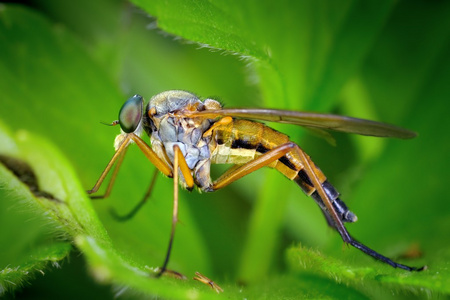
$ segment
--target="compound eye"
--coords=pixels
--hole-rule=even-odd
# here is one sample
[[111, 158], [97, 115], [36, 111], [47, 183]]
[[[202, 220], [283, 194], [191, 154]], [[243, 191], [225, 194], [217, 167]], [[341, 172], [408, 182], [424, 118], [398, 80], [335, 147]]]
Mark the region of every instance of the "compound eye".
[[119, 123], [122, 130], [126, 133], [130, 133], [135, 131], [139, 125], [142, 119], [143, 105], [143, 98], [139, 95], [135, 95], [128, 99], [124, 104], [120, 110], [119, 115]]

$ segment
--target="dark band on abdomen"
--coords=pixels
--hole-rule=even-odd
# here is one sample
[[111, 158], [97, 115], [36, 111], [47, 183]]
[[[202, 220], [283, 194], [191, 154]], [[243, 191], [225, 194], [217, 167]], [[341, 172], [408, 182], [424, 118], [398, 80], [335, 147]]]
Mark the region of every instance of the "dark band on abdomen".
[[[268, 152], [270, 149], [266, 147], [260, 143], [256, 144], [240, 139], [236, 139], [232, 141], [231, 148], [234, 149], [241, 149], [239, 148], [246, 149], [254, 149], [259, 153], [263, 154]], [[279, 161], [292, 170], [296, 171], [297, 169], [294, 164], [291, 163], [289, 159], [285, 156], [279, 158]], [[217, 141], [220, 146], [219, 140], [217, 140]]]
[[[343, 222], [354, 222], [358, 219], [355, 214], [349, 210], [345, 203], [339, 198], [339, 194], [332, 184], [326, 180], [321, 184], [324, 190], [331, 202], [338, 215]], [[329, 223], [331, 222], [329, 215], [323, 201], [318, 192], [314, 187], [310, 179], [304, 170], [300, 170], [298, 174], [293, 180], [301, 187], [304, 192], [312, 197], [323, 211]]]

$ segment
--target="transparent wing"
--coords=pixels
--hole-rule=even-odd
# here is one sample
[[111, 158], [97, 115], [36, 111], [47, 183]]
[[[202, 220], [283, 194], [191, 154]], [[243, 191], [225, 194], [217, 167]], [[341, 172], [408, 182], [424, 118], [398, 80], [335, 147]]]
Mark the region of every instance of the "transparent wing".
[[218, 110], [207, 110], [190, 114], [189, 117], [204, 117], [213, 119], [220, 117], [228, 116], [240, 118], [292, 124], [307, 127], [324, 129], [370, 136], [383, 137], [389, 137], [407, 139], [415, 137], [416, 133], [412, 131], [390, 124], [338, 115], [315, 113], [284, 110], [268, 109], [222, 109]]

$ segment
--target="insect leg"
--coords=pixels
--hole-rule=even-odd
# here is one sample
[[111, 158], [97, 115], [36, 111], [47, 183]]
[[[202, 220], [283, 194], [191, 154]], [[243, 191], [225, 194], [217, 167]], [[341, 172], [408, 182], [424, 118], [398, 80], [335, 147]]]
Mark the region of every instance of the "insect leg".
[[263, 167], [268, 165], [282, 157], [289, 152], [296, 146], [295, 143], [289, 142], [291, 143], [286, 143], [274, 148], [260, 156], [254, 159], [239, 167], [226, 172], [226, 173], [213, 182], [213, 190], [217, 190], [222, 188], [239, 179]]
[[174, 150], [173, 172], [174, 192], [173, 212], [172, 219], [172, 225], [169, 243], [165, 259], [163, 265], [160, 269], [156, 277], [160, 277], [166, 270], [168, 264], [173, 243], [176, 225], [178, 221], [178, 191], [179, 183], [178, 181], [179, 169], [184, 177], [187, 184], [188, 188], [193, 188], [194, 184], [193, 176], [191, 174], [181, 150], [178, 145], [174, 145]]
[[147, 143], [144, 142], [140, 137], [133, 133], [130, 133], [129, 135], [133, 141], [137, 144], [140, 149], [144, 154], [158, 170], [159, 170], [165, 175], [169, 177], [172, 177], [172, 171], [169, 165], [168, 165], [161, 159], [156, 154]]
[[[115, 162], [119, 159], [120, 162], [124, 158], [120, 159], [119, 158], [125, 153], [126, 149], [129, 145], [131, 136], [127, 135], [114, 154], [112, 158], [104, 170], [101, 175], [92, 189], [87, 191], [88, 194], [91, 194], [97, 192], [104, 180], [106, 176], [111, 169]], [[110, 189], [111, 189], [113, 184], [116, 176], [113, 173], [113, 177], [111, 178], [112, 184], [110, 181], [111, 188], [108, 185], [107, 193], [109, 188]], [[118, 169], [117, 166], [116, 169]]]
[[223, 289], [216, 283], [204, 275], [199, 272], [195, 272], [195, 277], [194, 275], [193, 279], [208, 285], [213, 289], [219, 294], [219, 293], [223, 292]]
[[156, 153], [139, 137], [133, 133], [131, 133], [126, 135], [116, 151], [108, 164], [92, 189], [87, 191], [88, 195], [97, 192], [104, 180], [116, 161], [118, 161], [118, 163], [105, 193], [105, 195], [101, 196], [97, 196], [93, 197], [94, 199], [101, 198], [106, 198], [109, 194], [111, 190], [118, 172], [118, 170], [123, 160], [126, 150], [130, 143], [130, 140], [133, 140], [138, 146], [155, 167], [168, 177], [172, 177], [172, 171], [169, 165], [168, 165], [158, 157]]
[[373, 250], [361, 243], [357, 241], [352, 237], [350, 235], [340, 219], [329, 198], [313, 169], [311, 165], [312, 163], [305, 153], [295, 144], [295, 148], [298, 153], [302, 163], [305, 171], [322, 199], [327, 211], [326, 212], [330, 216], [326, 218], [329, 222], [333, 222], [334, 228], [338, 231], [342, 238], [344, 242], [349, 244], [374, 258], [390, 265], [395, 268], [399, 268], [404, 269], [410, 271], [422, 271], [425, 267], [418, 268], [414, 267], [410, 267], [402, 264], [397, 263]]
[[111, 215], [118, 221], [126, 221], [132, 218], [143, 206], [150, 197], [154, 186], [156, 182], [157, 176], [159, 174], [159, 170], [155, 169], [149, 186], [144, 196], [143, 197], [135, 207], [128, 213], [124, 215], [119, 215], [112, 207], [110, 210]]
[[115, 182], [118, 172], [123, 161], [125, 155], [128, 148], [124, 148], [122, 152], [118, 156], [116, 165], [114, 168], [112, 175], [105, 192], [103, 195], [93, 195], [89, 197], [94, 200], [107, 198], [110, 194], [112, 190], [112, 188]]

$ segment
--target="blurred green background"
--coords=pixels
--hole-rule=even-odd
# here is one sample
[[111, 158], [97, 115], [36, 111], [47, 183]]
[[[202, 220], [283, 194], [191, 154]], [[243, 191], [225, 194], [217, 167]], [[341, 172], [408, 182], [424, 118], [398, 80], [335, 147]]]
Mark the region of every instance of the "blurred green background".
[[[284, 298], [385, 298], [438, 297], [449, 294], [450, 204], [445, 188], [449, 177], [447, 156], [450, 144], [445, 131], [450, 128], [449, 107], [450, 87], [450, 3], [445, 1], [214, 1], [84, 1], [35, 0], [0, 4], [0, 121], [11, 135], [20, 130], [42, 137], [60, 151], [69, 162], [60, 168], [74, 169], [83, 188], [91, 188], [113, 154], [113, 140], [119, 129], [99, 124], [115, 120], [123, 101], [133, 94], [141, 94], [146, 99], [164, 90], [181, 89], [220, 100], [228, 107], [264, 107], [336, 113], [392, 123], [419, 132], [414, 140], [393, 140], [335, 134], [336, 148], [296, 126], [271, 125], [286, 133], [308, 153], [341, 193], [348, 206], [359, 216], [359, 222], [347, 226], [357, 239], [385, 255], [415, 266], [427, 264], [430, 269], [417, 275], [391, 269], [342, 244], [339, 235], [329, 229], [314, 201], [304, 195], [298, 187], [273, 170], [260, 170], [220, 191], [210, 194], [181, 191], [179, 219], [173, 253], [169, 267], [191, 277], [197, 270], [226, 287], [225, 297]], [[15, 188], [10, 188], [11, 177], [3, 174], [0, 202], [0, 296], [4, 288], [6, 297], [33, 298], [64, 297], [106, 297], [141, 298], [156, 294], [169, 298], [181, 297], [178, 291], [201, 291], [198, 297], [215, 296], [207, 288], [193, 283], [170, 282], [161, 290], [147, 289], [140, 282], [134, 286], [112, 270], [105, 279], [98, 270], [110, 267], [85, 246], [86, 232], [70, 231], [71, 222], [49, 221], [47, 215], [20, 200]], [[154, 169], [135, 146], [130, 148], [110, 199], [92, 202], [95, 212], [72, 209], [72, 213], [100, 219], [119, 254], [131, 265], [145, 271], [145, 266], [156, 267], [163, 261], [169, 236], [172, 204], [172, 181], [161, 176], [150, 200], [130, 222], [116, 222], [108, 212], [111, 207], [122, 213], [130, 211], [143, 195]], [[75, 239], [75, 247], [59, 268], [32, 265], [29, 258], [40, 247]], [[25, 263], [31, 263], [33, 277], [15, 274], [18, 286], [8, 283], [5, 270]], [[415, 259], [401, 259], [403, 254], [417, 247], [423, 255]], [[9, 153], [7, 135], [1, 134], [0, 152]], [[35, 147], [28, 143], [28, 151], [45, 152], [38, 142]], [[317, 251], [325, 257], [325, 263], [313, 262]], [[37, 174], [40, 182], [45, 182], [48, 170]], [[215, 178], [225, 169], [220, 166], [212, 171]]]

